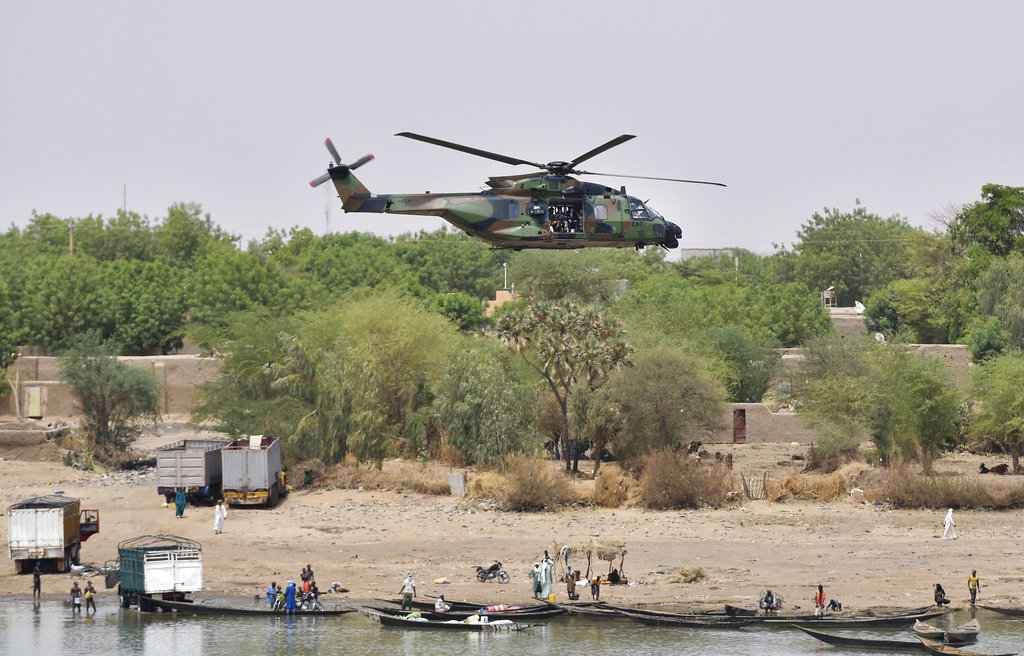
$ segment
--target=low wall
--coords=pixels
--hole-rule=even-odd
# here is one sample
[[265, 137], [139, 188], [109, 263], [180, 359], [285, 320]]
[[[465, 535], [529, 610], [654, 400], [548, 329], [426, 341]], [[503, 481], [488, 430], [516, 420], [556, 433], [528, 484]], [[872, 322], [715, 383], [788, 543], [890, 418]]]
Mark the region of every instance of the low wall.
[[787, 443], [794, 442], [805, 443], [813, 441], [814, 437], [804, 426], [799, 415], [791, 412], [783, 412], [773, 413], [764, 403], [727, 403], [727, 409], [723, 414], [722, 421], [724, 428], [714, 433], [713, 439], [714, 443], [733, 443], [733, 419], [735, 410], [744, 410], [746, 418], [746, 443]]
[[[217, 360], [190, 354], [181, 355], [120, 357], [119, 361], [150, 373], [158, 381], [161, 397], [161, 413], [165, 415], [189, 414], [197, 397], [199, 383], [216, 379], [220, 375]], [[81, 412], [77, 401], [66, 386], [60, 382], [58, 358], [49, 356], [22, 356], [7, 372], [8, 379], [13, 382], [17, 381], [22, 416], [27, 417], [31, 390], [38, 389], [40, 396], [40, 415], [43, 419], [79, 416]], [[0, 415], [17, 416], [15, 398], [13, 394], [0, 399]]]

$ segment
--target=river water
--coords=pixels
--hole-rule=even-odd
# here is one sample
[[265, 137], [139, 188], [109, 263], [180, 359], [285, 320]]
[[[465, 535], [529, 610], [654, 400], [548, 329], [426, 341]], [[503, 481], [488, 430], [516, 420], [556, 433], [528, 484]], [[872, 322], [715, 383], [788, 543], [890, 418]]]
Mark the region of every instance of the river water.
[[[749, 654], [843, 656], [870, 653], [826, 646], [796, 630], [783, 628], [748, 627], [728, 630], [649, 627], [628, 619], [560, 617], [522, 632], [493, 634], [402, 630], [384, 627], [357, 613], [333, 617], [249, 617], [227, 618], [169, 613], [142, 613], [107, 605], [91, 616], [74, 614], [60, 601], [0, 601], [0, 654], [23, 656], [69, 654], [180, 656], [293, 656], [333, 654], [400, 655], [438, 654], [619, 656], [636, 655], [710, 655], [737, 656]], [[979, 641], [966, 649], [986, 654], [1024, 651], [1024, 622], [984, 611], [977, 612], [983, 630]], [[879, 629], [840, 633], [865, 637], [884, 637], [912, 640], [909, 629]], [[963, 612], [937, 623], [951, 627], [970, 618]]]

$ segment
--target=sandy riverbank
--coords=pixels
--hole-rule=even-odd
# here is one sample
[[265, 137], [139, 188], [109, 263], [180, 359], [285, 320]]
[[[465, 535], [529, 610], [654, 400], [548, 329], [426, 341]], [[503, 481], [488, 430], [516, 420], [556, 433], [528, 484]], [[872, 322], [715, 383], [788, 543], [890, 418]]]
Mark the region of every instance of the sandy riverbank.
[[[603, 587], [602, 598], [625, 603], [664, 602], [711, 608], [725, 603], [752, 604], [767, 586], [784, 596], [787, 606], [810, 607], [813, 587], [819, 583], [849, 608], [921, 606], [930, 602], [932, 584], [941, 582], [957, 606], [968, 600], [966, 581], [972, 567], [980, 572], [983, 603], [1018, 603], [1024, 599], [1024, 572], [1019, 561], [1024, 539], [1022, 512], [961, 511], [955, 514], [961, 537], [955, 541], [940, 540], [943, 512], [889, 509], [845, 499], [825, 505], [806, 502], [778, 504], [748, 500], [726, 509], [672, 512], [593, 508], [534, 514], [504, 513], [460, 498], [350, 490], [299, 490], [274, 509], [231, 508], [223, 534], [214, 536], [212, 508], [189, 509], [181, 521], [162, 502], [151, 474], [121, 473], [110, 475], [86, 473], [55, 463], [0, 459], [0, 510], [21, 499], [59, 491], [83, 499], [83, 506], [101, 510], [101, 532], [82, 546], [82, 562], [99, 565], [115, 557], [118, 541], [143, 534], [172, 533], [200, 541], [204, 549], [204, 577], [210, 595], [252, 596], [272, 581], [295, 580], [304, 564], [312, 563], [321, 589], [338, 580], [352, 591], [331, 601], [394, 597], [406, 572], [415, 572], [420, 595], [444, 593], [449, 598], [511, 602], [529, 599], [528, 570], [547, 548], [554, 555], [554, 545], [602, 537], [627, 543], [624, 572], [636, 585]], [[28, 595], [32, 577], [15, 575], [12, 560], [0, 569], [0, 594]], [[488, 565], [497, 558], [513, 576], [509, 585], [475, 582], [474, 565]], [[735, 446], [737, 467], [757, 456], [767, 462], [785, 455], [786, 448]], [[67, 575], [46, 575], [42, 584], [45, 595], [64, 595], [71, 582]], [[676, 583], [677, 568], [702, 568], [707, 578], [690, 584]], [[172, 440], [155, 437], [140, 445], [147, 449]], [[0, 541], [7, 545], [7, 516], [0, 523]], [[564, 585], [555, 584], [558, 600], [565, 600]], [[442, 576], [454, 581], [449, 586], [431, 583]], [[571, 558], [570, 565], [586, 567], [585, 559]], [[596, 561], [596, 567], [606, 574], [608, 563]], [[101, 603], [114, 592], [102, 590]]]

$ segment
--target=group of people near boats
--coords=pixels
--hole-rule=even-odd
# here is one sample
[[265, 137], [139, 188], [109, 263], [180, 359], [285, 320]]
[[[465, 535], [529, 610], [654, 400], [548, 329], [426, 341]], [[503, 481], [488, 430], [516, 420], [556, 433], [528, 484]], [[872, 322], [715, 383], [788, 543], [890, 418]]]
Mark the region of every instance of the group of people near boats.
[[[816, 616], [821, 616], [827, 611], [842, 611], [842, 603], [835, 599], [831, 599], [826, 602], [827, 597], [822, 584], [818, 584], [814, 594], [813, 599]], [[781, 596], [776, 594], [769, 588], [759, 601], [759, 608], [765, 611], [765, 613], [771, 613], [781, 611], [783, 600]]]
[[[971, 601], [969, 602], [973, 608], [976, 604], [977, 598], [980, 592], [981, 583], [976, 570], [972, 570], [971, 574], [968, 578], [967, 583]], [[941, 607], [951, 603], [947, 597], [945, 591], [940, 583], [934, 584], [934, 601], [937, 606]]]
[[[286, 614], [294, 614], [298, 606], [298, 595], [300, 589], [293, 580], [288, 580], [286, 587], [282, 589], [276, 582], [272, 581], [265, 591], [267, 604], [273, 608], [280, 601]], [[319, 590], [316, 585], [314, 575], [311, 564], [307, 564], [302, 570], [300, 577], [301, 592], [315, 601], [319, 594]]]

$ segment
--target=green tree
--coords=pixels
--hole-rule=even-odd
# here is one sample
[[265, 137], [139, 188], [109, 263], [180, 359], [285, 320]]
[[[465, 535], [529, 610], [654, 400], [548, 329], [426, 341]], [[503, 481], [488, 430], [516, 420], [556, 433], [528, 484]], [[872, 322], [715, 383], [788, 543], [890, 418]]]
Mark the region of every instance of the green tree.
[[834, 285], [839, 305], [852, 306], [854, 302], [867, 298], [893, 280], [906, 277], [915, 241], [920, 238], [921, 231], [909, 225], [903, 217], [895, 216], [885, 219], [867, 211], [866, 207], [857, 204], [852, 212], [841, 212], [837, 209], [826, 209], [821, 213], [814, 213], [809, 221], [803, 224], [797, 234], [798, 240], [791, 252], [783, 251], [776, 255], [776, 259], [793, 259], [785, 278], [774, 278], [780, 282], [797, 281], [818, 292]]
[[118, 361], [113, 348], [98, 345], [87, 338], [80, 338], [61, 357], [59, 363], [62, 382], [68, 386], [79, 401], [84, 417], [82, 426], [91, 448], [103, 459], [111, 459], [121, 454], [141, 432], [145, 424], [159, 421], [159, 391], [155, 379], [149, 374]]
[[1004, 257], [1013, 252], [1024, 253], [1024, 187], [1012, 187], [995, 184], [987, 184], [982, 187], [982, 200], [965, 206], [947, 223], [950, 239], [970, 261], [975, 272], [983, 271], [994, 258]]
[[942, 360], [930, 357], [907, 354], [896, 360], [900, 366], [891, 382], [892, 430], [894, 443], [903, 454], [911, 455], [921, 461], [924, 474], [931, 475], [935, 456], [957, 436], [959, 428], [959, 412], [960, 402], [954, 379]]
[[460, 329], [466, 331], [478, 331], [484, 322], [484, 313], [483, 303], [477, 298], [465, 292], [458, 291], [435, 295], [431, 308], [447, 318]]
[[639, 467], [647, 453], [662, 448], [679, 448], [689, 440], [702, 439], [721, 426], [724, 409], [724, 390], [708, 374], [705, 366], [699, 359], [678, 349], [665, 346], [637, 352], [633, 366], [618, 368], [603, 391], [607, 400], [612, 404], [619, 419], [612, 449], [623, 467]]
[[1015, 475], [1021, 473], [1020, 459], [1024, 452], [1024, 388], [1020, 383], [1024, 375], [1024, 356], [1016, 352], [991, 357], [973, 369], [970, 387], [973, 403], [973, 420], [970, 431], [974, 436], [990, 438], [1006, 453], [1010, 455]]
[[446, 434], [445, 441], [459, 450], [470, 464], [503, 464], [510, 455], [534, 456], [541, 448], [541, 438], [538, 431], [534, 407], [536, 402], [532, 387], [518, 379], [518, 373], [508, 360], [509, 356], [488, 343], [465, 342], [456, 348], [437, 387], [434, 406], [443, 422]]
[[781, 367], [781, 356], [771, 343], [756, 340], [745, 329], [736, 326], [708, 327], [702, 332], [700, 342], [710, 350], [713, 356], [722, 360], [726, 365], [728, 376], [725, 384], [729, 401], [750, 403], [761, 401]]
[[978, 303], [983, 314], [997, 316], [1000, 324], [1009, 336], [1011, 346], [1018, 349], [1024, 348], [1024, 256], [1015, 253], [1006, 258], [994, 259], [975, 281]]
[[1000, 325], [998, 319], [991, 317], [987, 319], [975, 319], [970, 328], [966, 341], [967, 345], [971, 352], [971, 359], [976, 364], [984, 361], [991, 357], [1006, 353], [1010, 347], [1010, 336]]
[[517, 354], [542, 376], [558, 403], [562, 419], [562, 443], [566, 472], [578, 470], [578, 453], [575, 462], [572, 457], [576, 450], [570, 435], [568, 404], [570, 395], [577, 384], [583, 384], [593, 390], [605, 383], [613, 370], [629, 362], [632, 347], [627, 344], [620, 323], [605, 312], [572, 303], [550, 304], [534, 304], [520, 312], [503, 315], [497, 323], [497, 335], [512, 353]]

